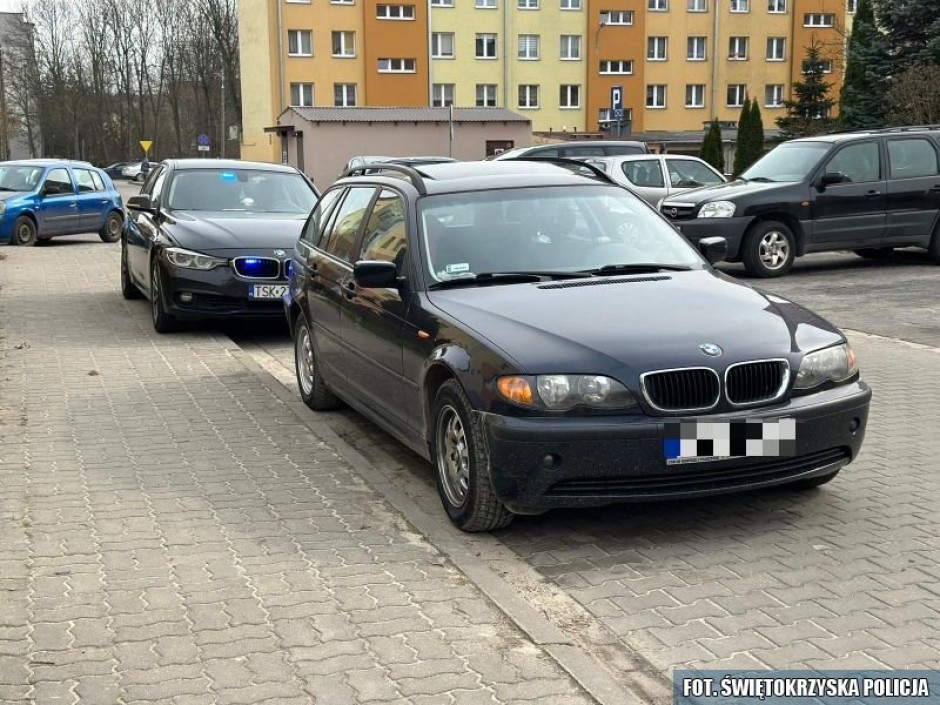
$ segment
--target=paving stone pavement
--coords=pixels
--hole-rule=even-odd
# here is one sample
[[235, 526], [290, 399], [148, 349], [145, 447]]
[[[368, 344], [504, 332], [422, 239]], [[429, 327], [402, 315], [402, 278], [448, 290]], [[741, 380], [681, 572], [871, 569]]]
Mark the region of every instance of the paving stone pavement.
[[151, 331], [145, 302], [124, 302], [117, 288], [118, 248], [88, 236], [34, 248], [4, 248], [0, 256], [0, 549], [0, 703], [152, 703], [160, 705], [410, 703], [416, 705], [549, 702], [555, 705], [579, 705], [593, 702], [545, 651], [524, 636], [456, 567], [383, 500], [332, 447], [316, 436], [229, 351], [217, 335], [198, 330], [160, 337]]

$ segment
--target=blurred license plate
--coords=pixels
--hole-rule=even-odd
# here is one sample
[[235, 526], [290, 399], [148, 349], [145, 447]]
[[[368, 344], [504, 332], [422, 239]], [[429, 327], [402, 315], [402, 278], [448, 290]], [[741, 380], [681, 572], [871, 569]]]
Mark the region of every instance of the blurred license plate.
[[258, 299], [278, 299], [283, 297], [287, 292], [289, 286], [282, 284], [276, 285], [254, 285], [249, 288], [249, 298]]
[[743, 457], [768, 457], [793, 456], [796, 452], [796, 421], [791, 417], [775, 420], [736, 420], [728, 422], [714, 421], [678, 421], [665, 423], [663, 430], [663, 446], [664, 458], [667, 465], [704, 462]]

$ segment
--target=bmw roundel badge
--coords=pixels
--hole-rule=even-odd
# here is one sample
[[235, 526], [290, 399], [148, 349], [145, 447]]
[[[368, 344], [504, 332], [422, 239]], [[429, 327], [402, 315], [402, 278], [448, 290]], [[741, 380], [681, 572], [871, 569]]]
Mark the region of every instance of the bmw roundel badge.
[[708, 356], [717, 357], [721, 355], [723, 351], [721, 347], [715, 344], [711, 343], [704, 343], [699, 345], [701, 352]]
[[287, 255], [285, 251], [280, 249], [276, 249], [278, 250], [274, 250], [274, 255], [279, 257]]

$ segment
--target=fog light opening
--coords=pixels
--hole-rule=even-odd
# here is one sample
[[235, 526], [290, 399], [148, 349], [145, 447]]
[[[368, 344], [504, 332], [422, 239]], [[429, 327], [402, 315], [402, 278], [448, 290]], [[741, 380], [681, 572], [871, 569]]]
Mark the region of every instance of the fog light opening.
[[192, 293], [188, 292], [183, 292], [179, 294], [179, 298], [182, 303], [192, 303], [194, 297]]
[[861, 423], [860, 418], [854, 418], [850, 424], [850, 431], [853, 435], [860, 429]]
[[558, 454], [549, 453], [544, 456], [542, 461], [543, 465], [546, 469], [554, 469], [560, 466], [561, 462], [561, 458]]

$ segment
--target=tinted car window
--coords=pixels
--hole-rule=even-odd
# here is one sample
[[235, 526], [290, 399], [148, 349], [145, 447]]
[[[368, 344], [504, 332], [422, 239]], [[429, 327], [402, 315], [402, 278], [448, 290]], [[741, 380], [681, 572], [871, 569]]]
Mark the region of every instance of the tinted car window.
[[610, 145], [605, 147], [606, 154], [611, 155], [624, 155], [643, 154], [648, 152], [640, 145], [633, 145], [625, 144], [623, 145]]
[[934, 176], [938, 174], [938, 166], [937, 153], [930, 140], [923, 138], [918, 139], [889, 140], [887, 145], [890, 165], [890, 175], [892, 179], [899, 179]]
[[367, 223], [358, 259], [363, 260], [377, 260], [395, 262], [400, 267], [404, 260], [407, 241], [407, 231], [403, 198], [392, 190], [383, 189], [376, 200]]
[[844, 182], [861, 183], [880, 180], [880, 154], [877, 142], [862, 142], [864, 143], [851, 144], [841, 149], [826, 165], [825, 172], [841, 174]]
[[175, 172], [168, 191], [167, 206], [175, 210], [206, 211], [242, 213], [271, 213], [308, 214], [315, 204], [316, 194], [301, 175], [297, 173], [235, 168], [231, 169], [219, 169], [212, 168], [179, 170]]
[[671, 185], [675, 187], [688, 188], [724, 182], [720, 176], [706, 166], [698, 162], [685, 159], [670, 159], [666, 158], [666, 168], [669, 175]]
[[73, 193], [72, 183], [67, 170], [63, 168], [57, 168], [49, 170], [45, 183], [45, 189], [48, 194], [69, 194]]
[[561, 151], [562, 156], [580, 158], [578, 157], [595, 156], [604, 156], [604, 147], [597, 145], [578, 145], [563, 148]]
[[88, 170], [75, 168], [73, 171], [78, 188], [80, 193], [87, 192], [92, 192], [100, 189], [95, 185], [92, 172]]
[[622, 170], [629, 181], [635, 185], [646, 187], [664, 187], [664, 180], [660, 163], [658, 159], [650, 159], [648, 160], [626, 161], [621, 164]]
[[337, 210], [337, 214], [330, 227], [328, 236], [321, 248], [330, 254], [344, 261], [350, 261], [352, 249], [355, 243], [366, 211], [376, 190], [369, 187], [355, 187], [349, 189], [347, 195]]
[[538, 149], [532, 150], [528, 152], [524, 152], [525, 155], [541, 157], [556, 157], [560, 156], [560, 152], [559, 148], [553, 148]]
[[319, 237], [325, 230], [325, 226], [332, 209], [338, 198], [343, 192], [343, 188], [337, 188], [326, 192], [317, 204], [307, 222], [300, 238], [311, 245], [318, 243]]

